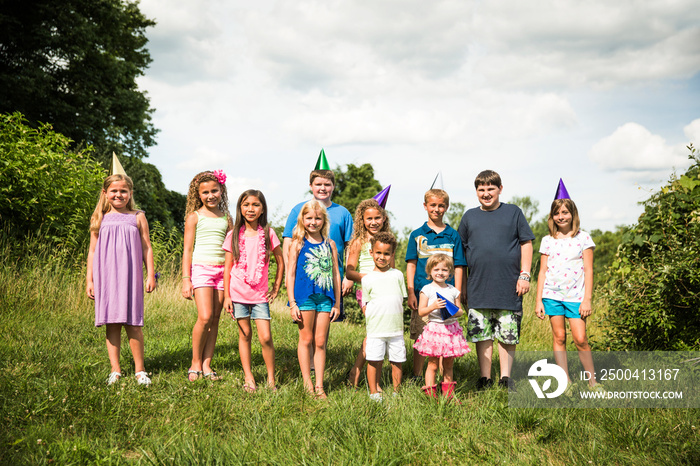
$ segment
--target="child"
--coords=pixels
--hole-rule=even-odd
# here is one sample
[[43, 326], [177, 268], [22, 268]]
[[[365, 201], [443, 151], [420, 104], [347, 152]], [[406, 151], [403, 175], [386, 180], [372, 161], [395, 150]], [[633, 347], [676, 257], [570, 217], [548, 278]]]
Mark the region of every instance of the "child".
[[231, 226], [231, 220], [228, 211], [227, 191], [225, 185], [226, 175], [220, 170], [202, 172], [196, 175], [190, 183], [187, 197], [182, 266], [182, 296], [187, 299], [194, 298], [197, 308], [198, 317], [192, 332], [192, 361], [187, 375], [189, 382], [203, 377], [219, 381], [219, 376], [211, 367], [218, 332], [219, 320], [224, 298], [224, 263], [225, 257], [222, 245], [227, 232]]
[[390, 232], [379, 232], [372, 237], [370, 254], [375, 265], [374, 270], [366, 274], [362, 279], [362, 299], [367, 328], [366, 349], [366, 358], [368, 362], [367, 375], [371, 400], [381, 401], [382, 397], [378, 390], [378, 381], [381, 375], [382, 363], [387, 352], [392, 368], [392, 379], [395, 392], [401, 383], [402, 371], [402, 364], [406, 359], [406, 351], [403, 336], [403, 300], [407, 295], [403, 274], [392, 267], [396, 245], [396, 240]]
[[549, 234], [543, 238], [540, 248], [541, 258], [537, 286], [536, 315], [543, 320], [545, 313], [549, 316], [553, 334], [553, 349], [556, 362], [568, 374], [566, 346], [566, 320], [568, 320], [572, 335], [585, 371], [590, 375], [589, 386], [597, 391], [602, 389], [595, 379], [594, 366], [586, 335], [586, 318], [591, 315], [592, 310], [593, 258], [595, 245], [589, 234], [579, 229], [580, 221], [575, 203], [570, 199], [561, 179], [555, 200], [552, 203], [548, 220]]
[[[348, 249], [346, 276], [349, 280], [359, 283], [364, 276], [376, 268], [370, 251], [370, 242], [374, 235], [380, 232], [390, 232], [389, 220], [385, 211], [375, 199], [368, 199], [360, 202], [356, 210], [353, 236]], [[366, 361], [365, 356], [366, 338], [358, 354], [354, 365], [348, 375], [349, 382], [354, 386], [358, 385], [362, 369]], [[362, 292], [360, 288], [357, 292], [358, 302], [362, 308]], [[394, 268], [394, 259], [392, 255], [391, 267]]]
[[454, 275], [454, 267], [452, 258], [444, 254], [434, 254], [428, 259], [425, 271], [428, 277], [432, 282], [427, 284], [421, 289], [418, 312], [421, 317], [429, 316], [429, 321], [413, 347], [422, 355], [429, 358], [425, 374], [425, 385], [422, 390], [429, 396], [437, 399], [437, 390], [436, 377], [440, 358], [442, 358], [443, 380], [441, 387], [442, 394], [448, 399], [452, 399], [456, 382], [453, 381], [453, 368], [454, 358], [462, 356], [470, 351], [469, 347], [457, 318], [464, 314], [462, 309], [445, 320], [442, 315], [440, 309], [447, 307], [444, 298], [459, 307], [458, 299], [460, 292], [446, 281]]
[[121, 330], [123, 325], [127, 334], [135, 364], [135, 377], [140, 385], [150, 385], [151, 381], [145, 371], [143, 326], [144, 308], [143, 263], [147, 269], [146, 292], [150, 293], [156, 286], [152, 246], [150, 242], [148, 223], [143, 212], [135, 210], [132, 181], [127, 175], [115, 174], [105, 178], [100, 197], [90, 222], [90, 244], [87, 262], [87, 284], [86, 289], [88, 297], [95, 300], [95, 327], [106, 325], [106, 341], [111, 368], [107, 384], [112, 385], [121, 378], [120, 360]]
[[[338, 318], [339, 314], [340, 286], [340, 276], [338, 268], [337, 250], [334, 241], [328, 238], [329, 220], [325, 207], [319, 201], [311, 200], [304, 205], [299, 213], [290, 248], [286, 283], [292, 319], [299, 324], [298, 358], [306, 390], [322, 400], [326, 398], [323, 386], [327, 341], [330, 322]], [[314, 362], [316, 379], [315, 388], [310, 376], [312, 354]]]
[[458, 230], [463, 243], [469, 272], [462, 284], [461, 301], [469, 311], [468, 333], [471, 341], [475, 342], [481, 376], [476, 385], [479, 390], [490, 387], [493, 383], [491, 377], [491, 364], [494, 338], [498, 342], [501, 376], [499, 385], [512, 391], [515, 387], [510, 377], [513, 354], [518, 343], [522, 316], [522, 297], [529, 289], [533, 234], [521, 210], [517, 206], [500, 202], [499, 197], [502, 191], [501, 177], [495, 171], [487, 170], [479, 173], [474, 182], [480, 207], [468, 210], [462, 218]]
[[[449, 279], [446, 283], [453, 285], [462, 281], [463, 267], [467, 265], [462, 248], [462, 242], [457, 231], [443, 221], [443, 217], [449, 206], [449, 196], [443, 189], [431, 189], [424, 194], [424, 208], [428, 214], [428, 221], [411, 233], [407, 246], [406, 257], [407, 269], [408, 305], [411, 309], [410, 336], [413, 341], [417, 340], [427, 322], [427, 318], [421, 318], [418, 313], [418, 306], [420, 291], [430, 280], [421, 272], [425, 269], [429, 257], [434, 254], [443, 253], [453, 258], [455, 270], [454, 277]], [[413, 381], [418, 382], [421, 378], [425, 359], [414, 347], [413, 354]], [[416, 270], [422, 271], [417, 275]]]
[[[239, 331], [239, 351], [242, 365], [245, 376], [244, 389], [249, 392], [256, 392], [256, 385], [251, 368], [251, 319], [255, 321], [268, 375], [267, 384], [270, 389], [275, 390], [274, 358], [275, 354], [271, 333], [269, 304], [276, 298], [281, 285], [284, 267], [280, 242], [275, 233], [268, 225], [266, 201], [262, 191], [251, 189], [241, 193], [236, 206], [236, 219], [233, 228], [227, 235], [223, 246], [226, 253], [225, 261], [224, 284], [225, 296], [224, 307], [238, 323]], [[277, 266], [274, 288], [268, 291], [268, 275], [270, 254], [274, 255]]]

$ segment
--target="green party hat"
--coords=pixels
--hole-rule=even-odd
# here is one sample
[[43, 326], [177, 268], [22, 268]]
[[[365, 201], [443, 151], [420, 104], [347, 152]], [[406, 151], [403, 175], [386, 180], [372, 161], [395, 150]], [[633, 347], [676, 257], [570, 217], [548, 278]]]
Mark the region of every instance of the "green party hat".
[[331, 170], [328, 162], [323, 148], [322, 148], [320, 153], [315, 167], [314, 170]]

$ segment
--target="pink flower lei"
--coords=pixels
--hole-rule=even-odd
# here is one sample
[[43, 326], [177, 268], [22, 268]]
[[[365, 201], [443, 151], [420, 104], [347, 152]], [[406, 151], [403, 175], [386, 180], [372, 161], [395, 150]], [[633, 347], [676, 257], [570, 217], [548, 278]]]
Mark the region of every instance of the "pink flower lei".
[[221, 170], [215, 170], [211, 172], [217, 179], [219, 183], [219, 184], [224, 185], [226, 181], [227, 178], [225, 173]]
[[244, 270], [244, 282], [253, 287], [257, 286], [260, 282], [265, 264], [266, 250], [264, 228], [258, 224], [257, 230], [258, 244], [258, 259], [252, 278], [248, 269], [247, 252], [245, 245], [245, 226], [241, 226], [239, 233], [239, 253], [238, 268]]

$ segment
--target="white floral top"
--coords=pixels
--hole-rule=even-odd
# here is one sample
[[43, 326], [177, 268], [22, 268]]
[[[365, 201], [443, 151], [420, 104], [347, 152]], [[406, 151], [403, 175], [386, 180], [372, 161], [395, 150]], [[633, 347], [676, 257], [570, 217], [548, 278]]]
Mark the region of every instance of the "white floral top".
[[569, 238], [555, 239], [549, 235], [543, 238], [540, 247], [540, 253], [548, 256], [544, 287], [542, 297], [555, 300], [569, 302], [582, 302], [585, 288], [584, 275], [583, 250], [596, 247], [589, 234], [580, 230], [575, 237]]

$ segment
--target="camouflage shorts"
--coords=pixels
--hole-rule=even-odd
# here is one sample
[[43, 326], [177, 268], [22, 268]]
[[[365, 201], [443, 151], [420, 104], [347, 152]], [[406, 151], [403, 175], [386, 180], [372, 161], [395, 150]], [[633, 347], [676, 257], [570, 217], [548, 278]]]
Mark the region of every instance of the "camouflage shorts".
[[514, 345], [519, 343], [519, 336], [522, 317], [522, 313], [514, 311], [508, 310], [478, 309], [480, 310], [470, 309], [468, 323], [468, 335], [472, 342], [476, 342], [490, 340], [496, 340], [509, 345]]

